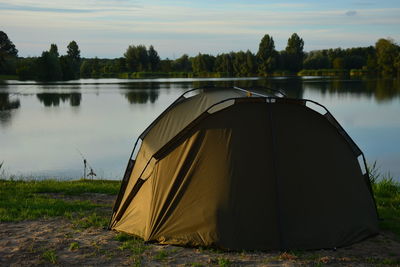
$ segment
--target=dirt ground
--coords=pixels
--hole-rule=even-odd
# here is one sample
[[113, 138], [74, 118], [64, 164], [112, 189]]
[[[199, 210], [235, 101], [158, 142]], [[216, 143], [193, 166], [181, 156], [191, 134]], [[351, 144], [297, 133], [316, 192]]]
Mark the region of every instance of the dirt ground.
[[[225, 252], [212, 249], [188, 248], [167, 245], [145, 244], [143, 251], [137, 252], [122, 247], [122, 242], [115, 240], [116, 232], [110, 231], [97, 227], [92, 227], [85, 229], [76, 228], [70, 220], [63, 218], [52, 218], [14, 223], [0, 223], [0, 266], [133, 266], [137, 265], [148, 266], [238, 266], [242, 265], [255, 266], [311, 266], [363, 266], [400, 265], [400, 243], [393, 234], [385, 232], [352, 246], [333, 250], [324, 250], [300, 252]], [[53, 194], [49, 197], [62, 198], [69, 200], [90, 200], [99, 204], [111, 204], [116, 196], [110, 196], [98, 194], [89, 194], [75, 197]]]

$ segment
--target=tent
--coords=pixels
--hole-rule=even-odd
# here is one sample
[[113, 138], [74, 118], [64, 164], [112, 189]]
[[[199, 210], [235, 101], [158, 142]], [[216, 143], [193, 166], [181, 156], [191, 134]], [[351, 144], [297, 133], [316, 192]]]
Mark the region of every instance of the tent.
[[141, 237], [146, 241], [189, 246], [215, 246], [227, 249], [254, 249], [258, 250], [277, 249], [313, 249], [345, 246], [361, 240], [378, 232], [376, 206], [372, 193], [363, 153], [334, 118], [322, 105], [310, 100], [288, 98], [275, 94], [263, 95], [238, 88], [211, 88], [192, 89], [182, 95], [163, 112], [139, 137], [128, 163], [119, 194], [115, 202], [109, 228]]

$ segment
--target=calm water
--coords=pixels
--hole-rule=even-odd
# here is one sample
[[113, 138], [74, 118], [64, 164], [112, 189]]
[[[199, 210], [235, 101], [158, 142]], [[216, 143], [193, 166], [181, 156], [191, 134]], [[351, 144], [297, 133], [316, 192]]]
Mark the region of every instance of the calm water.
[[368, 163], [376, 161], [382, 171], [391, 173], [396, 179], [400, 180], [400, 81], [391, 79], [387, 80], [375, 80], [331, 79], [309, 78], [237, 79], [173, 79], [127, 80], [107, 79], [74, 81], [61, 84], [39, 84], [32, 82], [22, 82], [10, 81], [0, 84], [0, 163], [4, 161], [2, 170], [7, 175], [38, 177], [76, 178], [83, 176], [83, 165], [80, 152], [84, 155], [99, 177], [110, 179], [121, 179], [130, 153], [137, 136], [174, 100], [185, 91], [191, 88], [210, 84], [227, 86], [234, 85], [242, 87], [267, 86], [285, 91], [290, 96], [315, 100], [328, 108], [365, 153]]

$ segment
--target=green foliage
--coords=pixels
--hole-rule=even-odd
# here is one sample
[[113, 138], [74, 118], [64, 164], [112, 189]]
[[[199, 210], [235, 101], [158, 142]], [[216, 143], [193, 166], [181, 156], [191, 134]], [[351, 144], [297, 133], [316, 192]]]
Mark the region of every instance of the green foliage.
[[36, 65], [37, 63], [37, 78], [40, 80], [46, 81], [50, 81], [61, 80], [63, 76], [60, 61], [57, 55], [48, 51], [44, 51], [41, 56], [37, 60]]
[[129, 250], [132, 254], [131, 258], [133, 259], [135, 267], [136, 266], [140, 266], [141, 264], [142, 256], [146, 249], [146, 245], [145, 245], [143, 240], [136, 237], [120, 233], [116, 235], [115, 239], [118, 241], [122, 242], [122, 243], [119, 247], [120, 250]]
[[92, 227], [97, 227], [102, 228], [107, 227], [109, 218], [107, 216], [103, 216], [96, 214], [98, 213], [93, 213], [86, 216], [80, 216], [76, 219], [73, 219], [73, 223], [76, 228], [82, 228], [84, 229]]
[[62, 66], [63, 66], [64, 75], [63, 79], [66, 80], [76, 79], [79, 78], [80, 66], [81, 62], [80, 51], [78, 45], [75, 41], [72, 41], [68, 44], [67, 49], [67, 55], [64, 57]]
[[304, 54], [303, 50], [304, 46], [304, 42], [302, 38], [301, 38], [295, 33], [293, 33], [291, 37], [288, 40], [284, 55], [284, 69], [291, 70], [289, 71], [297, 72], [301, 70], [303, 65]]
[[399, 47], [395, 44], [393, 40], [387, 39], [379, 39], [375, 44], [377, 60], [378, 67], [382, 74], [387, 75], [391, 75], [396, 73], [395, 64], [395, 59], [399, 52]]
[[[135, 45], [130, 45], [124, 54], [128, 70], [133, 72], [142, 71], [147, 71], [149, 68], [149, 57], [150, 51], [148, 52], [146, 48], [147, 47], [143, 45], [133, 46]], [[158, 55], [154, 49], [152, 49], [152, 67], [156, 67], [154, 66], [159, 64], [156, 63], [157, 59]]]
[[147, 52], [148, 56], [148, 66], [147, 70], [153, 72], [153, 71], [157, 71], [159, 67], [160, 62], [160, 58], [157, 52], [151, 44]]
[[43, 251], [42, 258], [45, 260], [53, 264], [56, 264], [57, 262], [57, 256], [55, 250], [51, 249], [53, 250], [48, 250], [44, 252]]
[[[62, 193], [66, 195], [79, 195], [85, 193], [96, 193], [117, 194], [120, 182], [114, 181], [88, 181], [84, 180], [76, 181], [58, 181], [54, 180], [32, 181], [20, 181], [0, 180], [0, 221], [19, 221], [29, 219], [34, 219], [38, 218], [59, 216], [70, 217], [72, 213], [80, 213], [93, 210], [100, 206], [87, 201], [67, 201], [56, 198], [49, 198], [45, 193]], [[81, 224], [84, 225], [103, 226], [105, 223], [105, 219], [94, 213], [87, 218], [82, 219]]]
[[168, 256], [168, 252], [165, 250], [160, 250], [154, 257], [154, 259], [159, 260], [161, 261], [166, 259]]
[[218, 258], [218, 266], [223, 266], [221, 267], [230, 266], [232, 264], [230, 260], [226, 258], [220, 257], [222, 258]]
[[59, 55], [58, 48], [56, 44], [51, 44], [49, 51], [49, 52], [53, 54], [57, 57], [59, 57]]
[[174, 72], [191, 72], [192, 70], [192, 65], [188, 55], [186, 53], [179, 58], [173, 61], [172, 64], [172, 68]]
[[121, 232], [117, 234], [116, 234], [114, 238], [116, 241], [123, 242], [133, 239], [134, 239], [136, 238], [128, 234]]
[[370, 179], [376, 202], [378, 210], [379, 216], [383, 219], [380, 223], [380, 228], [392, 231], [397, 234], [398, 238], [400, 238], [400, 183], [395, 181], [393, 177], [389, 173], [385, 174], [381, 173], [375, 163], [371, 166], [369, 166]]
[[220, 72], [227, 73], [228, 76], [233, 76], [233, 63], [234, 53], [229, 53], [231, 54], [221, 54], [216, 57], [215, 66], [215, 71]]
[[258, 68], [259, 73], [264, 76], [271, 73], [276, 69], [277, 63], [277, 53], [275, 49], [275, 46], [273, 38], [267, 34], [261, 39], [261, 40], [257, 54]]
[[207, 54], [203, 54], [199, 53], [197, 56], [192, 59], [192, 68], [194, 73], [209, 72], [213, 72], [214, 69], [215, 57], [211, 55]]
[[9, 38], [5, 32], [1, 31], [0, 32], [0, 74], [11, 74], [13, 73], [9, 73], [10, 67], [9, 65], [11, 61], [12, 61], [17, 57], [18, 51], [13, 43]]
[[[38, 58], [16, 58], [17, 49], [13, 50], [8, 57], [0, 53], [0, 73], [12, 75], [17, 74], [21, 80], [37, 79], [42, 80], [68, 80], [81, 78], [144, 78], [167, 77], [241, 77], [258, 75], [262, 76], [295, 75], [327, 75], [331, 76], [342, 75], [372, 75], [380, 73], [387, 75], [400, 75], [400, 47], [389, 39], [379, 39], [374, 46], [343, 49], [339, 48], [319, 50], [304, 53], [304, 41], [294, 32], [288, 40], [285, 50], [278, 52], [276, 51], [273, 37], [267, 34], [262, 37], [256, 56], [250, 50], [218, 54], [217, 56], [199, 53], [196, 57], [190, 57], [185, 54], [174, 60], [168, 58], [161, 60], [157, 52], [151, 44], [148, 49], [143, 45], [130, 45], [122, 57], [113, 59], [86, 58], [82, 60], [78, 44], [72, 40], [68, 45], [66, 55], [59, 56], [57, 45], [51, 44], [50, 50]], [[2, 40], [8, 40], [13, 48], [13, 44], [4, 33]]]
[[80, 247], [79, 243], [77, 242], [72, 242], [69, 246], [69, 250], [72, 251], [78, 250]]

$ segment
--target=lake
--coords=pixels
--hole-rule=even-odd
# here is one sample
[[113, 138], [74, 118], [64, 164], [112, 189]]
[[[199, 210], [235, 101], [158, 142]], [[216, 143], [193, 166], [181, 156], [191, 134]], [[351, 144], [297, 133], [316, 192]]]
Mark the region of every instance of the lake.
[[250, 87], [255, 86], [265, 86], [284, 91], [288, 96], [314, 100], [324, 105], [337, 119], [362, 150], [370, 164], [376, 161], [382, 172], [390, 172], [395, 179], [400, 180], [400, 81], [396, 79], [349, 79], [314, 77], [276, 77], [278, 78], [210, 79], [151, 79], [131, 80], [109, 79], [88, 79], [59, 83], [44, 83], [9, 81], [0, 83], [0, 163], [4, 162], [0, 171], [6, 176], [41, 178], [55, 177], [60, 179], [79, 178], [83, 176], [83, 155], [99, 178], [120, 179], [123, 175], [127, 161], [137, 137], [157, 116], [183, 92], [192, 88], [206, 85]]

